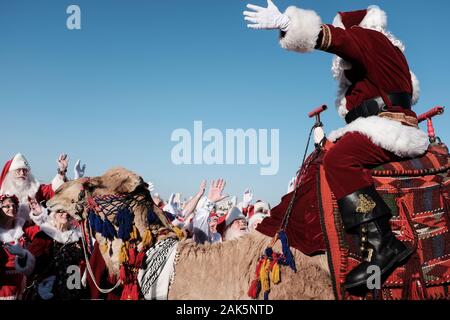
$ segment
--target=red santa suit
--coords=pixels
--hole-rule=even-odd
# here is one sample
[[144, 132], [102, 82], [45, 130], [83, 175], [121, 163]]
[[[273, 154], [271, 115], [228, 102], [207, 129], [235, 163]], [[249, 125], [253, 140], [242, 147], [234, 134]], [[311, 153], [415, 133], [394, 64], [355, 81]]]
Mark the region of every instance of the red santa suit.
[[[328, 140], [335, 141], [345, 136], [325, 158], [324, 164], [327, 169], [330, 186], [338, 199], [356, 190], [373, 184], [369, 171], [364, 168], [390, 161], [395, 161], [403, 157], [414, 157], [425, 153], [429, 144], [427, 134], [418, 128], [416, 115], [410, 107], [396, 105], [396, 100], [389, 97], [399, 94], [410, 95], [411, 104], [415, 104], [418, 99], [419, 90], [417, 78], [410, 72], [408, 64], [403, 53], [404, 47], [402, 43], [386, 30], [387, 21], [386, 14], [375, 5], [366, 10], [339, 13], [332, 24], [323, 24], [320, 17], [313, 11], [290, 7], [285, 12], [292, 22], [287, 32], [281, 32], [280, 44], [283, 48], [300, 52], [308, 52], [317, 49], [335, 54], [332, 69], [334, 77], [339, 81], [339, 91], [336, 103], [339, 115], [344, 118], [348, 124], [344, 127], [330, 133]], [[385, 104], [384, 111], [376, 115], [359, 116], [362, 104], [375, 99]], [[356, 150], [350, 150], [353, 144]]]
[[[19, 153], [14, 156], [11, 160], [7, 161], [2, 171], [0, 178], [0, 194], [7, 194], [16, 195], [19, 199], [19, 216], [27, 220], [35, 217], [30, 217], [29, 214], [28, 198], [34, 198], [39, 202], [46, 201], [54, 196], [54, 191], [66, 181], [58, 174], [56, 175], [51, 184], [40, 184], [38, 180], [30, 173], [31, 169], [27, 160], [23, 155]], [[15, 178], [13, 176], [13, 171], [21, 168], [26, 169], [29, 171], [27, 179], [29, 183], [28, 187], [24, 190], [18, 190], [11, 180]], [[37, 218], [32, 220], [40, 221]]]
[[[82, 249], [80, 228], [72, 228], [67, 231], [61, 231], [55, 228], [51, 222], [47, 221], [40, 225], [40, 232], [36, 234], [28, 248], [28, 254], [33, 256], [35, 262], [32, 271], [27, 280], [28, 287], [33, 283], [35, 284], [27, 295], [27, 299], [38, 300], [42, 299], [71, 300], [85, 298], [85, 291], [81, 286], [78, 288], [69, 288], [68, 285], [71, 276], [75, 277], [80, 276], [80, 280], [85, 268], [85, 262]], [[51, 284], [39, 290], [39, 285], [48, 284], [51, 278]], [[75, 274], [76, 270], [68, 267], [78, 266], [79, 273]]]
[[376, 6], [372, 6], [365, 10], [338, 13], [333, 24], [323, 24], [321, 19], [314, 11], [289, 7], [284, 14], [291, 24], [281, 32], [280, 43], [283, 48], [300, 52], [308, 52], [318, 49], [335, 54], [332, 71], [340, 83], [337, 103], [338, 111], [341, 117], [345, 118], [346, 126], [331, 133], [327, 139], [335, 142], [334, 146], [324, 155], [323, 164], [329, 185], [337, 200], [345, 230], [349, 233], [358, 235], [363, 261], [346, 276], [344, 287], [348, 290], [366, 290], [369, 276], [368, 267], [377, 266], [381, 272], [381, 276], [384, 280], [398, 266], [404, 264], [414, 251], [396, 238], [392, 231], [389, 221], [392, 215], [390, 209], [375, 189], [370, 170], [373, 166], [407, 157], [414, 157], [425, 153], [429, 144], [427, 134], [419, 129], [416, 115], [411, 108], [418, 98], [418, 81], [410, 71], [403, 52], [404, 48], [401, 42], [386, 30], [387, 21], [386, 14]]
[[25, 226], [25, 220], [21, 218], [16, 218], [15, 225], [12, 229], [7, 230], [7, 229], [0, 228], [0, 300], [15, 300], [20, 298], [24, 288], [25, 280], [24, 272], [32, 268], [33, 263], [33, 259], [30, 255], [27, 260], [27, 265], [17, 270], [16, 267], [17, 256], [10, 254], [8, 250], [3, 247], [4, 244], [20, 244], [24, 249], [34, 237], [39, 230], [36, 226]]

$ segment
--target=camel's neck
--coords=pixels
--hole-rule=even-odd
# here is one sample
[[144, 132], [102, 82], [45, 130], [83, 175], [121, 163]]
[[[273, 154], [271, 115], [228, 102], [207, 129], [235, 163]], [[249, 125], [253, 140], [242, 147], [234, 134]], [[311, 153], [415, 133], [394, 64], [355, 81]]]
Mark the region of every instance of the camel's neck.
[[254, 232], [239, 239], [221, 243], [217, 243], [210, 245], [197, 245], [187, 241], [181, 242], [178, 249], [179, 253], [179, 261], [175, 267], [176, 277], [171, 289], [170, 296], [181, 299], [185, 298], [194, 299], [207, 299], [213, 297], [216, 299], [228, 299], [230, 296], [235, 299], [241, 299], [246, 297], [246, 290], [243, 290], [242, 283], [246, 289], [254, 276], [256, 264], [259, 257], [264, 251], [271, 239], [257, 232]]

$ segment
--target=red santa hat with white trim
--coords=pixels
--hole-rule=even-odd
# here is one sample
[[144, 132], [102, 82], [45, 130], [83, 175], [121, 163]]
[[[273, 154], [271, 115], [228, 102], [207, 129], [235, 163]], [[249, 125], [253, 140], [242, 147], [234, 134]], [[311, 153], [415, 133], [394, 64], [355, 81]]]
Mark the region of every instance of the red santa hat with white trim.
[[386, 30], [387, 26], [387, 17], [386, 13], [377, 6], [373, 4], [366, 9], [347, 12], [339, 12], [334, 19], [333, 24], [335, 27], [339, 27], [345, 29], [350, 28], [354, 26], [359, 26], [363, 28], [381, 30]]
[[20, 153], [18, 153], [11, 159], [6, 162], [1, 174], [0, 179], [0, 188], [2, 187], [4, 180], [9, 172], [19, 169], [24, 169], [31, 170], [29, 163], [25, 157], [25, 156]]

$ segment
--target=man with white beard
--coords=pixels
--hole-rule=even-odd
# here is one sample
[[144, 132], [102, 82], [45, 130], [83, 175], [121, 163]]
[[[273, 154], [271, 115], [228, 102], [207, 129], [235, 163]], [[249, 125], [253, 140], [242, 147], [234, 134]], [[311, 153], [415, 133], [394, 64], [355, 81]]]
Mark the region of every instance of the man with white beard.
[[7, 161], [3, 169], [0, 179], [0, 194], [5, 194], [16, 195], [19, 200], [19, 207], [18, 216], [23, 218], [27, 221], [32, 220], [38, 225], [44, 217], [30, 214], [30, 204], [40, 203], [48, 200], [53, 197], [54, 193], [67, 179], [66, 175], [68, 163], [68, 159], [66, 154], [61, 154], [57, 161], [58, 166], [57, 173], [51, 184], [41, 184], [34, 176], [31, 172], [31, 168], [27, 160], [22, 154], [18, 153], [11, 160]]
[[226, 217], [225, 222], [225, 229], [223, 239], [225, 241], [236, 239], [245, 235], [248, 233], [247, 226], [247, 221], [245, 215], [237, 207], [233, 207], [230, 211]]

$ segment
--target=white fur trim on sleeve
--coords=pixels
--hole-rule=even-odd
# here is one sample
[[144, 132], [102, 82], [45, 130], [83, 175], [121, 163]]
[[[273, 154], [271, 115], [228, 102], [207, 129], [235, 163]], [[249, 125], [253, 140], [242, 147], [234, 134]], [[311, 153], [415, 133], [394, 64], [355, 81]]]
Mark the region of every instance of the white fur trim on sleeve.
[[418, 102], [420, 95], [420, 83], [416, 76], [413, 72], [409, 72], [411, 73], [412, 86], [413, 88], [412, 101], [412, 105], [414, 105]]
[[58, 174], [53, 178], [52, 183], [52, 187], [53, 191], [56, 191], [59, 187], [65, 183], [64, 179]]
[[344, 127], [331, 132], [327, 139], [335, 141], [344, 135], [349, 132], [359, 132], [365, 135], [375, 144], [402, 157], [415, 157], [424, 154], [428, 148], [429, 142], [428, 135], [419, 129], [401, 124], [400, 122], [375, 116], [364, 118], [359, 118]]
[[28, 276], [29, 275], [33, 272], [35, 265], [35, 257], [27, 250], [25, 250], [27, 259], [26, 260], [26, 264], [23, 268], [18, 262], [19, 258], [20, 257], [16, 256], [15, 261], [15, 268], [17, 271], [22, 273]]
[[315, 11], [302, 9], [291, 6], [284, 12], [289, 18], [291, 22], [288, 30], [280, 36], [280, 43], [281, 47], [288, 50], [300, 52], [309, 52], [313, 51], [316, 45], [319, 34], [321, 30], [322, 21]]

